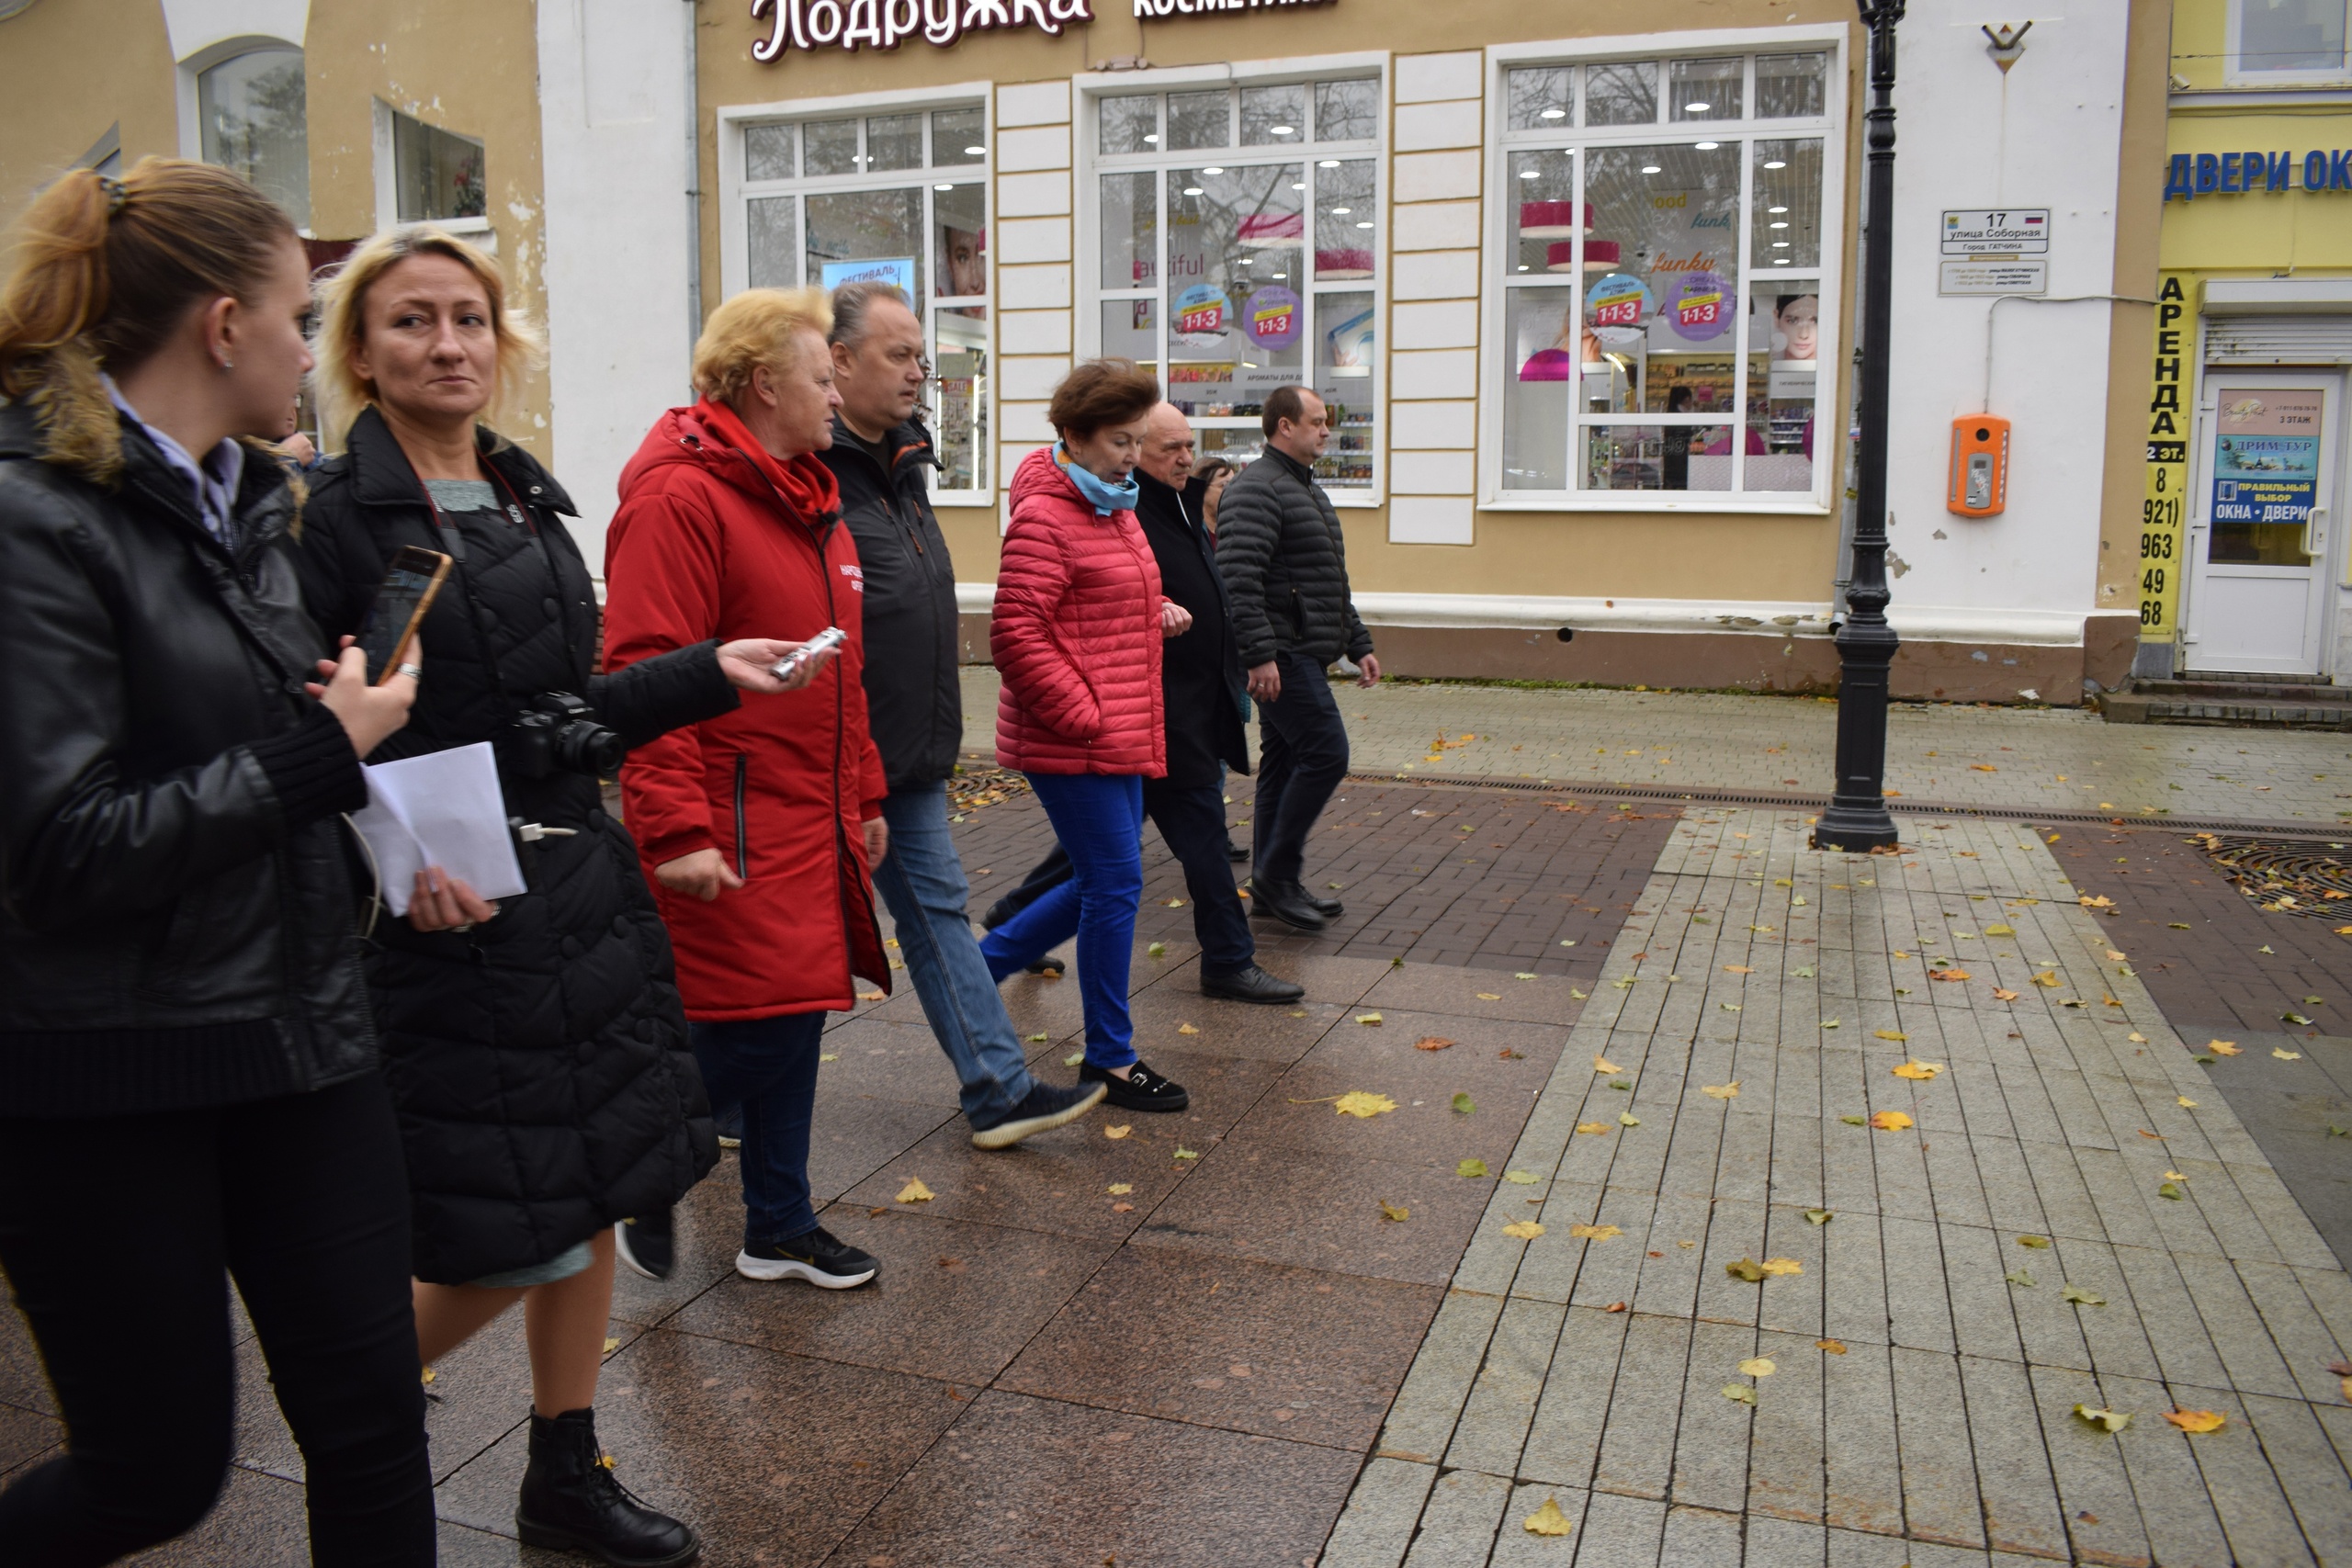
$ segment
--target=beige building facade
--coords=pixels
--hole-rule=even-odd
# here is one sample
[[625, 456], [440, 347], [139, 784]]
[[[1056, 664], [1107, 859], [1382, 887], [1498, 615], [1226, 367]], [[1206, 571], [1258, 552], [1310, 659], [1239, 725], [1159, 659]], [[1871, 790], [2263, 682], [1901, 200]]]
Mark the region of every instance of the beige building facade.
[[[157, 151], [214, 157], [300, 192], [322, 259], [381, 224], [430, 216], [492, 240], [550, 335], [551, 363], [517, 427], [579, 497], [594, 560], [620, 466], [660, 409], [681, 400], [695, 324], [736, 288], [885, 277], [909, 288], [930, 333], [939, 508], [956, 557], [970, 653], [982, 657], [1009, 473], [1051, 434], [1043, 414], [1054, 383], [1081, 357], [1119, 353], [1151, 367], [1198, 428], [1204, 456], [1253, 457], [1265, 392], [1288, 380], [1315, 386], [1337, 415], [1322, 478], [1342, 516], [1360, 606], [1395, 673], [1805, 691], [1830, 689], [1848, 505], [1861, 157], [1862, 35], [1842, 4], [1535, 6], [1502, 0], [426, 0], [389, 9], [330, 0], [0, 0], [0, 209], [62, 166]], [[1974, 700], [2072, 702], [2129, 664], [2138, 623], [2109, 559], [2136, 540], [2167, 14], [2102, 0], [2000, 51], [1960, 14], [1906, 21], [1901, 60], [1894, 479], [1898, 693]], [[2014, 428], [2005, 510], [1965, 516], [1946, 508], [1953, 422], [1989, 411]], [[2017, 256], [1953, 248], [1954, 226], [2016, 209], [2040, 214]], [[299, 157], [283, 130], [295, 71], [305, 121]]]

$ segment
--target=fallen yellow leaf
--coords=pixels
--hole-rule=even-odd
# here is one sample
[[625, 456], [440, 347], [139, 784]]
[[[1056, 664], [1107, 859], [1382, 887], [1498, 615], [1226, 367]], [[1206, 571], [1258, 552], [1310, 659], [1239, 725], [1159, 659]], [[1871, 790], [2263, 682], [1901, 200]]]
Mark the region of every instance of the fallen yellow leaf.
[[2039, 987], [2049, 988], [2054, 988], [2060, 986], [2061, 982], [2054, 970], [2044, 970], [2032, 976], [2031, 983]]
[[1774, 1277], [1802, 1275], [1803, 1265], [1796, 1260], [1786, 1258], [1774, 1258], [1764, 1260], [1760, 1266], [1764, 1274]]
[[2012, 1001], [2018, 998], [2020, 994], [2017, 991], [1999, 987], [1996, 987], [1993, 993], [1996, 998], [2004, 1001]]
[[1502, 999], [1499, 993], [1476, 993], [1476, 998], [1482, 1000], [1494, 1000]]
[[1121, 1182], [1110, 1184], [1107, 1189], [1109, 1194], [1116, 1196], [1123, 1196], [1132, 1192], [1133, 1187], [1131, 1183]]
[[1433, 1036], [1428, 1036], [1416, 1042], [1416, 1049], [1431, 1052], [1440, 1051], [1453, 1046], [1457, 1043], [1451, 1038]]
[[2017, 934], [2013, 928], [2006, 924], [1995, 924], [1984, 927], [1984, 934], [1993, 937], [2003, 937], [2013, 936]]
[[1883, 1040], [1899, 1043], [1907, 1042], [1907, 1034], [1902, 1032], [1888, 1030], [1880, 1030], [1875, 1032], [1875, 1037]]
[[1545, 1227], [1536, 1221], [1524, 1220], [1506, 1224], [1502, 1228], [1504, 1234], [1524, 1240], [1532, 1240], [1545, 1234]]
[[2198, 1102], [2184, 1096], [2177, 1097], [2177, 1103], [2183, 1108], [2197, 1108]]
[[1921, 1081], [1932, 1080], [1942, 1069], [1942, 1065], [1920, 1061], [1915, 1059], [1892, 1068], [1893, 1076], [1907, 1079]]
[[1777, 1369], [1776, 1364], [1770, 1357], [1756, 1357], [1741, 1360], [1737, 1366], [1737, 1371], [1744, 1375], [1754, 1377], [1762, 1377], [1773, 1374]]
[[430, 1384], [435, 1381], [437, 1375], [435, 1370], [428, 1365], [422, 1369], [421, 1381], [424, 1384]]
[[1119, 1140], [1128, 1137], [1132, 1131], [1131, 1123], [1104, 1126], [1103, 1134], [1107, 1139]]
[[1396, 1110], [1396, 1103], [1385, 1095], [1363, 1091], [1351, 1091], [1340, 1097], [1334, 1103], [1336, 1112], [1363, 1119]]
[[1998, 771], [1996, 766], [1989, 763], [1971, 764], [1972, 771], [1977, 771], [1990, 773], [1994, 773]]
[[608, 1355], [618, 1349], [620, 1346], [620, 1339], [609, 1337], [605, 1339], [603, 1347], [603, 1353]]
[[2271, 1054], [2276, 1058], [2289, 1061], [2301, 1059], [2302, 1054], [2296, 1052], [2290, 1052], [2275, 1046]]
[[2078, 897], [2078, 902], [2082, 907], [2093, 908], [2115, 908], [2113, 900], [2103, 896], [2085, 895]]
[[1897, 1131], [1906, 1129], [1915, 1125], [1913, 1119], [1902, 1111], [1890, 1110], [1878, 1112], [1869, 1118], [1871, 1127], [1883, 1131]]
[[1383, 1201], [1379, 1205], [1384, 1221], [1402, 1223], [1409, 1218], [1409, 1210], [1404, 1207], [1394, 1205]]
[[1962, 969], [1953, 968], [1931, 970], [1928, 976], [1931, 980], [1945, 982], [1961, 982], [1972, 978], [1971, 973]]
[[1596, 1072], [1614, 1073], [1623, 1070], [1601, 1055], [1596, 1055], [1593, 1058], [1593, 1067]]
[[1705, 1096], [1721, 1100], [1727, 1100], [1739, 1095], [1740, 1084], [1737, 1079], [1726, 1084], [1714, 1086], [1702, 1086], [1701, 1092]]
[[2127, 955], [2120, 952], [2109, 949], [2106, 953], [2107, 958], [2111, 961], [2120, 962], [2127, 962]]
[[1544, 1504], [1522, 1522], [1525, 1532], [1541, 1536], [1556, 1537], [1569, 1535], [1575, 1527], [1560, 1509], [1555, 1498], [1547, 1497]]
[[1623, 1235], [1621, 1228], [1612, 1224], [1575, 1224], [1569, 1226], [1570, 1236], [1591, 1240], [1605, 1240]]
[[931, 1201], [936, 1196], [920, 1179], [910, 1179], [894, 1201], [900, 1203], [910, 1203]]
[[1576, 1132], [1582, 1134], [1606, 1134], [1611, 1131], [1611, 1126], [1608, 1123], [1596, 1122], [1577, 1123]]
[[1723, 966], [1724, 972], [1742, 976], [1753, 974], [1755, 972], [1752, 966], [1733, 964]]
[[1357, 1016], [1355, 1021], [1359, 1025], [1371, 1026], [1381, 1026], [1384, 1021], [1383, 1016], [1376, 1011]]
[[1832, 1338], [1824, 1338], [1815, 1340], [1816, 1348], [1827, 1353], [1840, 1355], [1849, 1354], [1848, 1348], [1842, 1341]]
[[2163, 1418], [2187, 1433], [2205, 1433], [2216, 1430], [2224, 1425], [2225, 1417], [2218, 1412], [2176, 1409], [2164, 1412]]
[[2127, 1035], [2128, 1041], [2134, 1043], [2143, 1044], [2148, 1043], [2147, 1037], [2135, 1031]]
[[2242, 1054], [2242, 1048], [2234, 1043], [2216, 1039], [2209, 1042], [2208, 1051], [2219, 1055], [2234, 1055]]
[[860, 991], [855, 994], [858, 1000], [876, 1001], [884, 999], [885, 993], [879, 990]]
[[1638, 1118], [1629, 1111], [1620, 1113], [1618, 1120], [1620, 1124], [1628, 1127], [1641, 1125]]
[[1181, 1035], [1196, 1035], [1201, 1032], [1197, 1027], [1188, 1022], [1180, 1021], [1176, 1032]]

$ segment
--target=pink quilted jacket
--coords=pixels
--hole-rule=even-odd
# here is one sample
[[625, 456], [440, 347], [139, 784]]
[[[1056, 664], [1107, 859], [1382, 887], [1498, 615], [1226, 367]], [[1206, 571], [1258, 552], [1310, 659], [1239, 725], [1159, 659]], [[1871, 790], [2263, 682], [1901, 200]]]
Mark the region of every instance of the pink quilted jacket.
[[1055, 462], [1051, 448], [1041, 448], [1022, 461], [1012, 482], [1012, 522], [1002, 546], [990, 637], [992, 660], [1002, 679], [998, 717], [997, 759], [1005, 766], [1030, 773], [1165, 775], [1165, 744], [1159, 621], [1162, 590], [1155, 558], [1132, 511], [1100, 517]]

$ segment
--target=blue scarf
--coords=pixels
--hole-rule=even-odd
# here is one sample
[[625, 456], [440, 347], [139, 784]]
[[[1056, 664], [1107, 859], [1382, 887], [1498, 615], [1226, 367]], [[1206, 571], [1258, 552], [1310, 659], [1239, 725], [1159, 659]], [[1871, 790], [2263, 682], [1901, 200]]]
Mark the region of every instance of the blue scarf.
[[1053, 449], [1054, 459], [1100, 516], [1110, 516], [1117, 511], [1135, 511], [1139, 500], [1139, 489], [1132, 476], [1114, 485], [1102, 479], [1070, 458], [1064, 444], [1057, 441]]

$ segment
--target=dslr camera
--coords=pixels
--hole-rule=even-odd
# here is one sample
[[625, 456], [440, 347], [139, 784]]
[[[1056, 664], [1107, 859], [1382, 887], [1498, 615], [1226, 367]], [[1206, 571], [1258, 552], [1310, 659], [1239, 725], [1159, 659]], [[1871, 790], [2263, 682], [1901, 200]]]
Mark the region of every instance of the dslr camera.
[[582, 699], [570, 693], [544, 693], [533, 698], [513, 726], [507, 759], [515, 774], [535, 780], [567, 772], [600, 780], [616, 775], [628, 750], [619, 734], [597, 722]]

